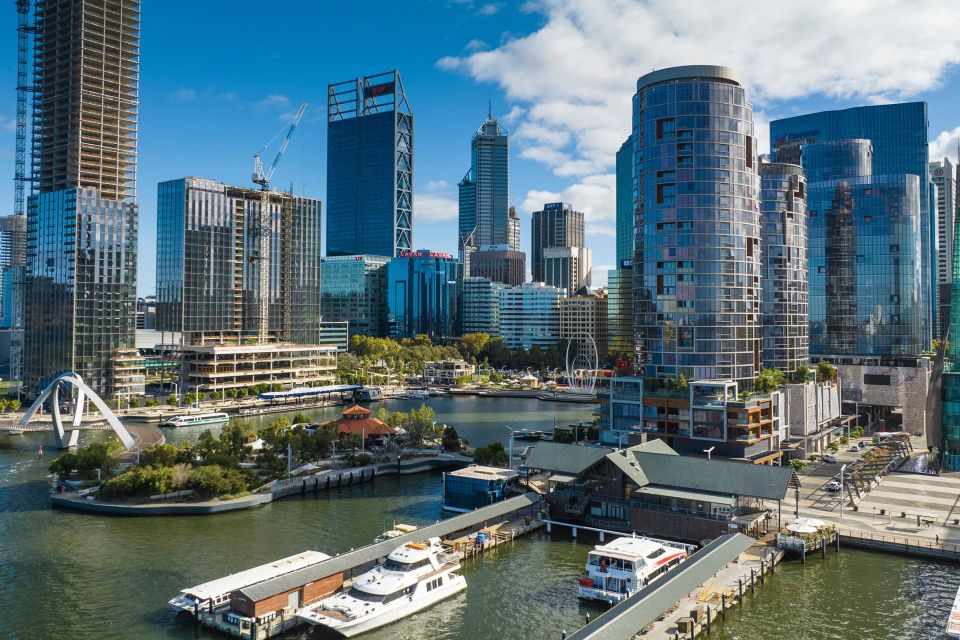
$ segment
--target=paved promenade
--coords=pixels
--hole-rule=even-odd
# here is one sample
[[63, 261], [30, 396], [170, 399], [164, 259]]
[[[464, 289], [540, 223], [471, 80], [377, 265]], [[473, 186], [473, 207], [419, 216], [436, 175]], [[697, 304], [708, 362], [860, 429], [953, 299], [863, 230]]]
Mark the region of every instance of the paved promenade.
[[[841, 516], [841, 498], [839, 493], [827, 491], [826, 484], [839, 475], [842, 464], [853, 462], [862, 452], [857, 453], [847, 450], [838, 454], [839, 462], [831, 464], [816, 462], [801, 474], [800, 509], [801, 516], [813, 517], [835, 524], [840, 528], [873, 534], [920, 540], [934, 544], [960, 545], [960, 526], [953, 523], [960, 518], [960, 473], [945, 473], [939, 476], [892, 472], [883, 477], [857, 504], [858, 510], [854, 511], [848, 500], [844, 503]], [[794, 502], [791, 496], [784, 504], [784, 523], [792, 521]], [[914, 456], [926, 452], [925, 442], [916, 438], [913, 442]]]

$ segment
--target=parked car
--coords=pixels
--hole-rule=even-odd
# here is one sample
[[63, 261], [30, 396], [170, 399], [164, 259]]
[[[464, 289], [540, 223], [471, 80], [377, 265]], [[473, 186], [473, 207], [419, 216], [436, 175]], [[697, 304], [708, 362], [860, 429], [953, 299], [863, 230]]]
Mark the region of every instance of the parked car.
[[825, 487], [826, 490], [832, 492], [839, 492], [841, 489], [841, 483], [836, 480], [831, 480]]
[[855, 444], [851, 447], [850, 451], [854, 452], [858, 452], [861, 451], [861, 447], [857, 444]]
[[823, 462], [830, 463], [837, 463], [838, 459], [836, 455], [827, 453], [822, 455]]

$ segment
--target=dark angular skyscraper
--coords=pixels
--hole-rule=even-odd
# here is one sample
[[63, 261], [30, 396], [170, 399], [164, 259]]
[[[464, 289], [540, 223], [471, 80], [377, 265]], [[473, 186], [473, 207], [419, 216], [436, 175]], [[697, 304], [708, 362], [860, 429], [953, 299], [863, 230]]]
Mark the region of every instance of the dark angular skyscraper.
[[37, 0], [34, 61], [33, 172], [36, 193], [29, 199], [28, 210], [24, 307], [25, 325], [24, 382], [33, 387], [63, 370], [75, 370], [100, 394], [116, 392], [112, 368], [117, 351], [134, 346], [138, 212], [135, 198], [139, 56], [140, 0]]
[[413, 118], [398, 71], [393, 71], [328, 85], [327, 187], [328, 211], [326, 242], [327, 254], [332, 256], [365, 254], [393, 256], [412, 247], [413, 185]]

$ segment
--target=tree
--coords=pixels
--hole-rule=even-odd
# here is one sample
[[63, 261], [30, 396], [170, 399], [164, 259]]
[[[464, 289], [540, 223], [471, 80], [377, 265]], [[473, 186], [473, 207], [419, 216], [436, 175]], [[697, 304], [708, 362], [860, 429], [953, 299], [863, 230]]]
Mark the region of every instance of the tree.
[[463, 387], [470, 383], [472, 379], [472, 376], [468, 374], [465, 374], [456, 378], [455, 384], [459, 387]]
[[509, 456], [502, 443], [498, 442], [494, 442], [486, 446], [477, 448], [474, 455], [475, 464], [498, 467], [505, 467], [509, 465]]
[[177, 448], [170, 444], [158, 444], [144, 448], [141, 452], [139, 458], [139, 465], [144, 466], [171, 467], [175, 464], [177, 456]]
[[754, 389], [757, 393], [766, 394], [774, 391], [783, 386], [785, 379], [783, 372], [777, 369], [762, 368], [755, 380]]
[[301, 424], [310, 424], [311, 422], [310, 418], [306, 414], [302, 413], [297, 413], [293, 418], [292, 422], [294, 425]]
[[443, 431], [442, 438], [442, 445], [444, 449], [455, 452], [460, 451], [462, 447], [459, 436], [454, 427], [446, 426]]
[[816, 366], [816, 376], [818, 381], [823, 382], [829, 381], [830, 382], [836, 382], [838, 374], [836, 367], [824, 360], [821, 360]]
[[794, 471], [799, 473], [806, 468], [807, 464], [805, 461], [797, 458], [793, 458], [790, 460], [790, 464]]
[[481, 332], [464, 334], [461, 339], [461, 345], [464, 353], [471, 357], [476, 358], [480, 356], [491, 339], [488, 333]]
[[688, 384], [685, 376], [681, 373], [679, 373], [676, 378], [669, 378], [663, 381], [664, 386], [669, 390], [676, 392], [685, 392], [688, 388]]
[[21, 406], [21, 402], [18, 398], [14, 398], [9, 401], [9, 406], [11, 411], [16, 412], [20, 410]]
[[168, 406], [172, 406], [174, 407], [178, 405], [178, 401], [176, 396], [174, 395], [170, 395], [169, 397], [168, 395], [166, 402]]
[[799, 366], [795, 369], [791, 375], [791, 382], [796, 383], [804, 383], [809, 381], [810, 377], [810, 368], [804, 364]]
[[839, 444], [836, 442], [830, 442], [826, 447], [826, 449], [832, 453], [837, 453], [839, 450]]
[[864, 433], [864, 428], [858, 426], [851, 429], [850, 434], [851, 438], [857, 439], [862, 437]]
[[230, 422], [222, 428], [220, 435], [220, 441], [222, 445], [221, 451], [226, 454], [241, 461], [249, 455], [250, 449], [249, 443], [255, 438], [256, 433], [252, 426], [249, 422], [243, 421], [235, 420]]

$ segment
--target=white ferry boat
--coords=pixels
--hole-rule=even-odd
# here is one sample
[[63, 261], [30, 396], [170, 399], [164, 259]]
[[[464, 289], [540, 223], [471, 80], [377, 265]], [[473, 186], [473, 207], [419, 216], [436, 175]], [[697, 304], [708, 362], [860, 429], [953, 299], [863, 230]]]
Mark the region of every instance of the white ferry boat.
[[455, 573], [460, 567], [457, 555], [443, 547], [439, 538], [431, 538], [427, 544], [408, 543], [390, 553], [385, 562], [359, 577], [348, 590], [299, 610], [296, 616], [309, 624], [321, 626], [343, 637], [350, 637], [389, 624], [435, 604], [466, 589], [465, 577]]
[[331, 558], [326, 554], [309, 550], [298, 554], [210, 581], [196, 586], [184, 589], [174, 598], [169, 601], [170, 606], [177, 611], [186, 613], [209, 612], [229, 605], [230, 593], [257, 583], [307, 567]]
[[394, 525], [393, 528], [381, 534], [374, 539], [374, 544], [387, 541], [417, 530], [418, 526], [399, 523]]
[[957, 594], [947, 621], [946, 630], [946, 636], [949, 638], [960, 638], [960, 590], [959, 588]]
[[163, 427], [181, 427], [204, 426], [220, 426], [229, 422], [229, 418], [228, 414], [220, 412], [207, 413], [191, 415], [177, 416], [160, 425]]
[[599, 545], [589, 552], [586, 567], [586, 576], [579, 579], [578, 596], [583, 599], [604, 601], [613, 604], [621, 602], [637, 591], [676, 566], [689, 556], [684, 546], [667, 546], [657, 541], [640, 537], [622, 537], [605, 544]]

